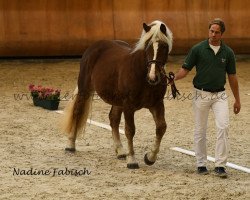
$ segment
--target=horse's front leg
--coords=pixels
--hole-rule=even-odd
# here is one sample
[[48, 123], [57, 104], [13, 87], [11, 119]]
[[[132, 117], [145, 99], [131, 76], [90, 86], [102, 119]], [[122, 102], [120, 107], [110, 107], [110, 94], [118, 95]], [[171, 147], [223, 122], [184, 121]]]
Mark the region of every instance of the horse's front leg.
[[127, 164], [127, 167], [130, 169], [138, 169], [139, 167], [138, 162], [136, 161], [133, 144], [133, 138], [135, 134], [134, 114], [134, 113], [135, 112], [130, 109], [124, 109], [125, 127], [125, 134], [127, 138], [128, 144]]
[[166, 131], [167, 125], [165, 119], [165, 110], [164, 106], [163, 101], [162, 101], [155, 106], [149, 109], [153, 116], [154, 120], [156, 124], [156, 137], [154, 145], [151, 150], [151, 152], [147, 153], [144, 158], [144, 162], [148, 165], [153, 165], [155, 162], [157, 158], [157, 155], [159, 151], [160, 145], [162, 138]]

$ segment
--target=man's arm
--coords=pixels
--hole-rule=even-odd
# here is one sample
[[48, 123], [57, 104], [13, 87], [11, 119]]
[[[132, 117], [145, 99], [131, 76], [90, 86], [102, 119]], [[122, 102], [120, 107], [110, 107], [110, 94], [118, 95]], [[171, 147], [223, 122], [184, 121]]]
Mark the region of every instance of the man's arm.
[[228, 76], [229, 84], [235, 99], [234, 108], [234, 113], [237, 114], [240, 112], [241, 106], [239, 93], [239, 89], [238, 82], [236, 74], [228, 74]]
[[189, 72], [190, 71], [184, 68], [181, 68], [175, 75], [175, 80], [178, 80], [184, 78]]

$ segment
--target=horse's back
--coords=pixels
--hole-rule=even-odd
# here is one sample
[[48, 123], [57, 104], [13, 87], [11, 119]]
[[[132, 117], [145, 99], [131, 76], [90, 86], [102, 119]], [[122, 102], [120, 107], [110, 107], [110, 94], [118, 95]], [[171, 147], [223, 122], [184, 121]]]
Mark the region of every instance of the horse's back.
[[120, 60], [121, 60], [130, 53], [131, 49], [129, 45], [125, 42], [121, 41], [103, 40], [101, 40], [96, 42], [87, 49], [84, 53], [81, 60], [81, 68], [85, 69], [89, 67], [93, 68], [91, 69], [98, 68], [98, 70], [105, 70], [107, 67], [114, 66], [114, 64]]
[[[88, 48], [86, 50], [83, 55], [83, 58], [88, 58], [92, 56], [94, 56], [94, 54], [98, 53], [99, 56], [102, 56], [102, 54], [112, 52], [117, 52], [112, 56], [115, 56], [115, 55], [123, 52], [124, 54], [125, 52], [128, 53], [131, 49], [131, 48], [128, 43], [125, 42], [120, 40], [101, 40], [94, 43]], [[109, 55], [111, 56], [113, 55]]]

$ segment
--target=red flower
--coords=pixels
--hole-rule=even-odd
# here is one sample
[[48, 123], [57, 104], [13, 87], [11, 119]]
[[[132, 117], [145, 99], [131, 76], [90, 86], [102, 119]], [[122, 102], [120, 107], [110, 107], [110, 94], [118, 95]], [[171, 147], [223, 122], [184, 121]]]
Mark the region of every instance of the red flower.
[[60, 97], [60, 91], [59, 89], [55, 89], [47, 87], [43, 87], [40, 85], [36, 86], [32, 84], [30, 84], [29, 87], [29, 91], [31, 92], [31, 96], [34, 98], [44, 99], [53, 100], [61, 100], [59, 99]]

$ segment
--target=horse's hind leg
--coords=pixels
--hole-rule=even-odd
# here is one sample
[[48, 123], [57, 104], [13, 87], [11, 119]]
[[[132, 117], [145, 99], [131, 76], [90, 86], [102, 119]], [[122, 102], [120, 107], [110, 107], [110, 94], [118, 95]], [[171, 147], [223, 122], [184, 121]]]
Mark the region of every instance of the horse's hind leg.
[[86, 124], [89, 111], [91, 105], [92, 95], [89, 93], [82, 95], [78, 93], [75, 98], [72, 102], [70, 102], [69, 108], [66, 113], [66, 119], [68, 119], [69, 123], [68, 128], [69, 126], [68, 133], [68, 144], [66, 148], [64, 149], [67, 151], [74, 152], [75, 150], [75, 143], [76, 139], [79, 134], [83, 133]]
[[156, 136], [155, 143], [152, 149], [151, 148], [151, 152], [147, 153], [144, 158], [144, 162], [148, 165], [153, 165], [155, 162], [157, 158], [157, 155], [159, 151], [160, 145], [162, 138], [165, 133], [167, 127], [165, 119], [165, 111], [163, 102], [158, 103], [156, 106], [150, 109], [151, 114], [152, 113], [154, 120], [156, 124]]
[[83, 105], [82, 107], [83, 101], [82, 103], [82, 98], [81, 98], [77, 95], [75, 98], [77, 99], [71, 103], [73, 104], [72, 108], [73, 107], [71, 111], [72, 112], [71, 116], [72, 120], [72, 126], [71, 131], [68, 136], [68, 143], [66, 149], [65, 147], [65, 151], [71, 152], [75, 152], [76, 151], [75, 147], [75, 143], [77, 136], [77, 134], [79, 130], [79, 121], [81, 117], [83, 110]]
[[115, 151], [118, 159], [124, 159], [126, 158], [126, 154], [123, 148], [123, 146], [120, 139], [119, 128], [119, 126], [121, 118], [122, 113], [122, 109], [121, 107], [113, 106], [112, 107], [109, 114], [110, 124], [110, 125], [112, 129], [112, 135], [114, 143]]
[[68, 136], [68, 143], [65, 149], [66, 152], [75, 152], [76, 151], [75, 144], [77, 133], [77, 131], [76, 128], [72, 134]]

